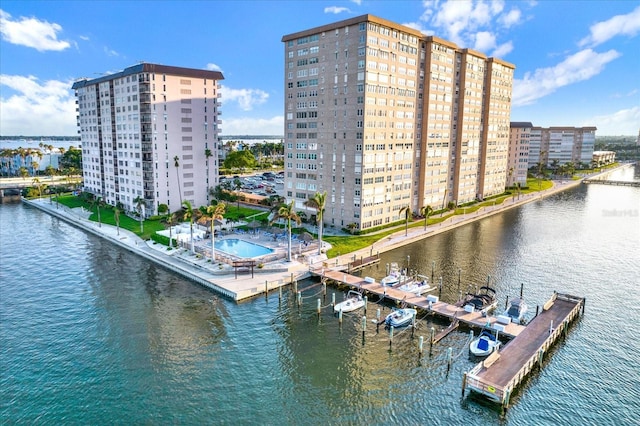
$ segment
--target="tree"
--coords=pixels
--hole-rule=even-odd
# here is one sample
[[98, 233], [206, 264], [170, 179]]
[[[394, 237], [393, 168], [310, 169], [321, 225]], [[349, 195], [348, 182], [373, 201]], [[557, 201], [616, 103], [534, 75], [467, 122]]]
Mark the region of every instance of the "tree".
[[233, 151], [228, 154], [223, 164], [225, 168], [231, 169], [238, 168], [242, 173], [246, 169], [255, 167], [256, 160], [253, 154], [248, 150], [242, 150], [240, 151]]
[[174, 165], [176, 168], [176, 172], [178, 185], [179, 197], [181, 205], [183, 204], [182, 195], [182, 188], [180, 183], [179, 172], [179, 158], [176, 154], [176, 156], [174, 156]]
[[318, 254], [321, 254], [322, 245], [323, 219], [323, 214], [325, 209], [326, 201], [326, 196], [327, 194], [326, 191], [321, 193], [317, 192], [310, 198], [305, 202], [305, 206], [313, 208], [316, 210], [316, 219], [318, 226]]
[[[50, 165], [48, 165], [45, 170], [45, 174], [49, 176], [51, 181], [51, 189], [53, 189], [53, 177], [56, 173], [56, 172], [55, 168]], [[50, 189], [50, 202], [52, 202], [52, 197], [51, 199], [52, 193]]]
[[242, 182], [239, 178], [235, 178], [233, 181], [232, 185], [236, 192], [235, 196], [236, 194], [237, 207], [239, 211], [240, 205], [239, 207], [240, 201], [240, 196], [239, 191], [242, 187]]
[[183, 214], [183, 218], [190, 221], [190, 237], [191, 253], [195, 253], [193, 234], [193, 225], [195, 217], [197, 210], [194, 210], [192, 204], [187, 200], [182, 201]]
[[145, 201], [142, 197], [138, 196], [134, 199], [135, 207], [136, 205], [136, 210], [139, 216], [140, 224], [140, 230], [141, 234], [144, 233], [144, 215]]
[[423, 206], [420, 210], [420, 213], [423, 217], [424, 215], [424, 229], [426, 232], [427, 224], [427, 223], [429, 215], [433, 213], [433, 208], [429, 205], [425, 205], [427, 206]]
[[302, 222], [294, 209], [294, 201], [291, 201], [291, 203], [281, 205], [278, 209], [271, 222], [272, 223], [280, 219], [283, 219], [287, 221], [288, 237], [288, 246], [287, 259], [290, 263], [291, 259], [291, 222], [292, 220], [299, 224]]
[[405, 214], [405, 236], [409, 235], [408, 234], [408, 226], [409, 220], [412, 215], [412, 213], [411, 209], [409, 205], [406, 206], [400, 209], [399, 214], [400, 215]]
[[39, 197], [40, 198], [42, 197], [42, 193], [43, 185], [38, 177], [34, 177], [32, 181], [33, 185], [38, 189]]
[[30, 175], [28, 170], [27, 168], [23, 166], [24, 167], [20, 167], [19, 172], [21, 177], [25, 180]]
[[114, 219], [116, 223], [117, 231], [117, 235], [119, 235], [120, 215], [121, 210], [120, 205], [118, 202], [114, 208]]
[[100, 228], [101, 226], [101, 214], [100, 207], [103, 205], [103, 201], [101, 197], [100, 196], [96, 196], [98, 197], [95, 197], [92, 203], [92, 206], [95, 205], [97, 210], [98, 219], [99, 225]]
[[215, 263], [215, 251], [214, 238], [215, 228], [214, 228], [216, 220], [222, 220], [226, 211], [226, 204], [221, 202], [214, 205], [209, 205], [202, 214], [210, 220], [211, 244], [212, 254], [211, 261]]

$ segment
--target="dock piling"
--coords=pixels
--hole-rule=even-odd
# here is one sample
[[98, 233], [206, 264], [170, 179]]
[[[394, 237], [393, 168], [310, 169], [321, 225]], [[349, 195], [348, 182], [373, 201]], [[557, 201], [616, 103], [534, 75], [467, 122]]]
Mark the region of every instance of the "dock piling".
[[424, 338], [423, 336], [419, 336], [419, 341], [418, 345], [419, 351], [419, 355], [421, 355], [423, 354], [423, 350]]
[[320, 318], [321, 312], [321, 300], [319, 297], [317, 300], [317, 310], [318, 318]]
[[339, 324], [342, 324], [343, 316], [342, 308], [341, 310], [340, 308], [338, 315]]
[[447, 351], [447, 364], [448, 362], [447, 370], [447, 374], [450, 370], [453, 359], [453, 354], [452, 349], [450, 346]]
[[363, 297], [364, 301], [364, 313], [366, 316], [367, 311], [368, 297], [366, 296]]
[[333, 308], [336, 304], [336, 297], [335, 293], [336, 292], [332, 293], [332, 302], [331, 304]]
[[362, 339], [364, 345], [366, 329], [366, 324], [367, 320], [366, 315], [364, 316], [362, 316], [361, 325], [362, 323]]
[[391, 349], [392, 347], [394, 331], [394, 327], [392, 326], [390, 326], [389, 339], [390, 337], [389, 344], [389, 348]]
[[509, 296], [507, 294], [505, 302], [505, 309], [507, 309], [509, 300]]

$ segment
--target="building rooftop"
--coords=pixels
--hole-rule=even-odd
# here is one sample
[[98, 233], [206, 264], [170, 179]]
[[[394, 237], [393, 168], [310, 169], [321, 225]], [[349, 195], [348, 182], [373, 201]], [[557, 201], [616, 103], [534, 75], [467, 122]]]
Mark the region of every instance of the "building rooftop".
[[214, 80], [223, 80], [224, 78], [221, 72], [217, 71], [213, 71], [164, 65], [148, 63], [142, 63], [126, 68], [119, 72], [93, 79], [81, 78], [73, 84], [72, 89], [76, 89], [110, 80], [144, 72], [148, 72], [197, 78], [206, 78]]

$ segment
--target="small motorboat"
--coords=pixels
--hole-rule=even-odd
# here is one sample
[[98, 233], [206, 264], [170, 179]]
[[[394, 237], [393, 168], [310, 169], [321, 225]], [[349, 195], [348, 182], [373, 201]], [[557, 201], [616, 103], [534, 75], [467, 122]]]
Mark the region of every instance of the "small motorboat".
[[399, 268], [397, 263], [393, 261], [390, 265], [389, 275], [388, 275], [381, 280], [381, 284], [384, 286], [393, 286], [405, 281], [407, 277], [405, 275]]
[[522, 322], [527, 311], [528, 307], [523, 298], [516, 298], [511, 300], [509, 308], [505, 310], [504, 315], [510, 317], [513, 322], [518, 323]]
[[496, 335], [495, 336], [488, 331], [487, 330], [483, 330], [478, 337], [470, 343], [469, 350], [471, 354], [477, 357], [484, 357], [490, 355], [494, 350], [498, 350], [501, 344]]
[[364, 307], [365, 303], [363, 297], [360, 293], [356, 291], [350, 290], [347, 295], [344, 301], [337, 303], [334, 307], [334, 312], [338, 313], [339, 311], [346, 312], [351, 312], [358, 309]]
[[395, 310], [388, 315], [385, 320], [385, 324], [388, 326], [399, 327], [403, 327], [411, 324], [412, 320], [414, 319], [417, 314], [417, 310], [412, 308], [403, 308]]
[[496, 291], [488, 286], [482, 286], [477, 294], [467, 294], [466, 297], [457, 305], [463, 307], [470, 312], [472, 307], [474, 311], [478, 311], [485, 314], [497, 307]]
[[436, 289], [436, 287], [430, 287], [428, 281], [426, 277], [419, 276], [420, 280], [416, 280], [406, 284], [401, 285], [398, 289], [407, 292], [412, 293], [417, 295], [421, 295], [424, 293], [432, 291]]

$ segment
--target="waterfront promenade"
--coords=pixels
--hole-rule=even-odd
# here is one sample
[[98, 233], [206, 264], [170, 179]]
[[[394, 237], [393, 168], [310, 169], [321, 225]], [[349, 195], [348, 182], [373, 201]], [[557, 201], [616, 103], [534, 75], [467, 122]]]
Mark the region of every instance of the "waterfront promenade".
[[314, 265], [295, 260], [290, 262], [283, 260], [268, 263], [262, 268], [255, 268], [253, 272], [239, 271], [237, 277], [234, 270], [229, 264], [221, 267], [191, 253], [186, 249], [167, 250], [165, 246], [149, 241], [145, 241], [133, 233], [124, 229], [87, 220], [91, 213], [51, 203], [50, 199], [22, 200], [27, 204], [35, 207], [130, 251], [173, 271], [219, 294], [236, 301], [250, 298], [289, 284], [293, 281], [309, 277], [311, 268], [322, 266], [325, 262], [330, 267], [342, 268], [354, 259], [388, 251], [504, 211], [540, 199], [581, 184], [581, 180], [555, 181], [553, 187], [543, 191], [508, 198], [500, 204], [482, 208], [470, 214], [454, 215], [440, 223], [428, 226], [426, 230], [421, 226], [411, 227], [406, 236], [404, 228], [376, 242], [371, 246], [327, 260], [318, 260]]

